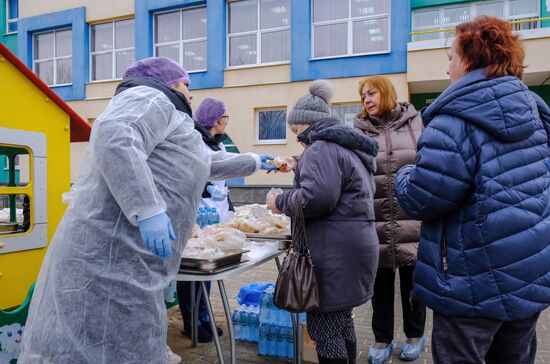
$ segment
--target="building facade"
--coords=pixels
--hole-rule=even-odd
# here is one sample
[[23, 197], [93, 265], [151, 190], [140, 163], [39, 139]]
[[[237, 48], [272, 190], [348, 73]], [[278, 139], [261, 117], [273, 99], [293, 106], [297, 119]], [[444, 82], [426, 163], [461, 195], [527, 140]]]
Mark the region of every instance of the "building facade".
[[547, 58], [550, 53], [550, 0], [497, 0], [475, 1], [447, 0], [442, 1], [434, 0], [411, 0], [411, 39], [408, 44], [407, 69], [407, 78], [411, 101], [418, 109], [428, 104], [435, 98], [450, 84], [447, 74], [447, 50], [451, 45], [453, 34], [451, 29], [461, 22], [469, 21], [479, 15], [490, 15], [506, 19], [512, 23], [512, 27], [521, 36], [526, 53], [524, 82], [535, 92], [542, 96], [546, 102], [550, 104], [550, 63]]
[[[179, 62], [190, 71], [194, 109], [206, 95], [217, 97], [226, 102], [230, 116], [228, 130], [234, 145], [240, 150], [277, 155], [296, 155], [302, 150], [286, 125], [286, 113], [298, 98], [306, 93], [311, 81], [320, 78], [330, 79], [335, 88], [333, 114], [349, 124], [359, 109], [358, 83], [365, 75], [386, 74], [394, 83], [400, 100], [412, 100], [418, 107], [427, 103], [449, 84], [445, 73], [447, 62], [445, 51], [448, 37], [445, 29], [485, 12], [520, 22], [516, 27], [526, 39], [527, 64], [526, 82], [546, 92], [546, 87], [540, 85], [550, 69], [543, 55], [550, 46], [550, 20], [539, 20], [549, 16], [549, 0], [449, 1], [414, 0], [230, 0], [79, 0], [51, 1], [9, 0], [4, 3], [5, 27], [17, 27], [16, 45], [11, 34], [1, 42], [11, 42], [19, 57], [83, 117], [92, 123], [103, 111], [113, 94], [123, 71], [132, 61], [152, 56], [166, 56]], [[292, 175], [256, 175], [246, 178], [246, 184], [290, 184]], [[77, 170], [83, 145], [72, 148], [73, 170]], [[17, 15], [13, 10], [17, 3]]]

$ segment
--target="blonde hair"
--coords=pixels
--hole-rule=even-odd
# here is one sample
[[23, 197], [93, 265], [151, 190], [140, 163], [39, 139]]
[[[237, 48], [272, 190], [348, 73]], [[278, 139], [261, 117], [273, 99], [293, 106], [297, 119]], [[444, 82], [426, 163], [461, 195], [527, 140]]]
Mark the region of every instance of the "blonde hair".
[[363, 89], [366, 85], [379, 91], [380, 93], [380, 101], [379, 110], [381, 115], [391, 111], [395, 108], [397, 101], [397, 95], [394, 87], [390, 80], [387, 77], [379, 75], [373, 75], [375, 76], [370, 76], [360, 81], [358, 91], [361, 98], [361, 103], [362, 109], [358, 116], [362, 119], [366, 119], [368, 117], [368, 113], [364, 105]]

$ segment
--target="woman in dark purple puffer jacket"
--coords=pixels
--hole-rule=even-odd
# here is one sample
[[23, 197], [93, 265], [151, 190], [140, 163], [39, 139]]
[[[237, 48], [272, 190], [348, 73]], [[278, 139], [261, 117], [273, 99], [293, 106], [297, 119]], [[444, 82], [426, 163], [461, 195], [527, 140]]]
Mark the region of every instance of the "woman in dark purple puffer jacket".
[[378, 263], [379, 244], [374, 223], [373, 199], [375, 186], [373, 174], [378, 146], [373, 139], [342, 125], [340, 121], [331, 117], [329, 104], [332, 91], [327, 81], [317, 81], [310, 86], [310, 94], [301, 98], [289, 114], [288, 123], [305, 149], [296, 166], [294, 189], [278, 196], [275, 202], [268, 206], [271, 210], [293, 216], [297, 206], [301, 202], [306, 220], [306, 230], [309, 246], [319, 288], [320, 306], [318, 310], [307, 313], [308, 331], [315, 342], [320, 363], [355, 363], [356, 353], [356, 339], [351, 310], [372, 298], [374, 281]]

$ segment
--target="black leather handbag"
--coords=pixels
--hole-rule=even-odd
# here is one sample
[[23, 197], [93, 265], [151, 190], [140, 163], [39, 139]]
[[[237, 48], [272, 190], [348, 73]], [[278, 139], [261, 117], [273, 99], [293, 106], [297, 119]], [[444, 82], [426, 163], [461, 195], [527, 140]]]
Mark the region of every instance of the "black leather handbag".
[[276, 307], [295, 313], [311, 311], [319, 308], [319, 294], [317, 282], [313, 264], [308, 247], [305, 226], [305, 220], [302, 205], [302, 199], [300, 193], [292, 226], [292, 242], [290, 250], [288, 254], [284, 259], [277, 280], [274, 295], [274, 303]]

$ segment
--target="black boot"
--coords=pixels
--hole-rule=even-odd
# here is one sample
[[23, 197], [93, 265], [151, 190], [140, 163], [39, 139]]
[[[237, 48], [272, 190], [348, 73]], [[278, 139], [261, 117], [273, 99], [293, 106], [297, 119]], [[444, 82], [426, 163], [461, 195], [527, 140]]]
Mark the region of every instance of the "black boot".
[[[197, 339], [199, 343], [208, 343], [213, 341], [213, 337], [210, 331], [205, 330], [204, 326], [198, 325], [197, 335], [198, 335]], [[181, 335], [186, 337], [191, 338], [191, 333], [190, 329], [191, 325], [187, 325], [189, 326], [184, 327], [184, 329], [180, 331]]]
[[348, 364], [348, 359], [346, 358], [342, 358], [336, 359], [326, 358], [319, 356], [318, 355], [319, 364]]
[[[200, 325], [201, 326], [213, 336], [213, 335], [210, 322], [208, 321], [204, 322], [201, 322]], [[216, 330], [219, 337], [220, 337], [223, 335], [223, 331], [220, 327], [216, 326]]]
[[351, 364], [356, 364], [357, 348], [357, 342], [355, 341], [347, 341], [346, 339], [345, 343], [348, 355], [348, 363]]

